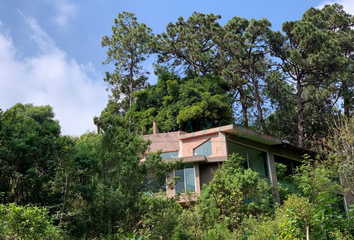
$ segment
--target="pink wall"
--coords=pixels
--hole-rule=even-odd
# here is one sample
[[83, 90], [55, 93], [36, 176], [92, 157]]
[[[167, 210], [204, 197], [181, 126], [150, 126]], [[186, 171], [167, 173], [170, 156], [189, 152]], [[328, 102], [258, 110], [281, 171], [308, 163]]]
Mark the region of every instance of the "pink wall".
[[[222, 157], [227, 156], [226, 138], [223, 133], [217, 131], [211, 132], [206, 132], [206, 135], [200, 132], [194, 136], [190, 134], [186, 134], [181, 131], [176, 132], [163, 133], [148, 135], [143, 136], [144, 139], [150, 139], [152, 143], [150, 146], [149, 152], [155, 152], [162, 149], [162, 153], [163, 152], [179, 151], [179, 157], [193, 157], [193, 150], [198, 147], [202, 144], [210, 139], [211, 140], [212, 154], [208, 158], [218, 157]], [[201, 192], [200, 174], [199, 163], [194, 163], [195, 170], [196, 192], [197, 193]], [[175, 194], [175, 189], [172, 189], [167, 186], [167, 196], [172, 198]], [[174, 176], [174, 172], [171, 172], [167, 179], [167, 184], [173, 180]], [[182, 199], [181, 202], [186, 201]]]
[[178, 131], [175, 132], [146, 135], [143, 136], [143, 139], [150, 139], [152, 143], [148, 152], [155, 152], [161, 149], [163, 153], [164, 152], [179, 151], [179, 157], [188, 157], [193, 156], [193, 150], [205, 142], [211, 139], [212, 149], [212, 155], [208, 157], [220, 157], [227, 156], [226, 139], [223, 133], [219, 132], [209, 133], [206, 135], [202, 135], [200, 134], [196, 136], [187, 135], [186, 136], [184, 132]]
[[223, 134], [216, 132], [216, 133], [205, 135], [198, 136], [186, 139], [183, 139], [183, 135], [180, 136], [180, 140], [182, 141], [182, 148], [181, 146], [182, 157], [188, 157], [193, 156], [193, 150], [202, 144], [210, 139], [211, 139], [212, 150], [212, 154], [207, 158], [227, 156], [226, 141], [226, 140]]
[[179, 151], [180, 147], [179, 141], [178, 139], [179, 133], [177, 130], [176, 132], [162, 133], [157, 134], [145, 135], [144, 134], [143, 139], [150, 139], [152, 143], [150, 146], [150, 150], [147, 151], [149, 152], [157, 152], [157, 151], [162, 149], [162, 152], [177, 151]]

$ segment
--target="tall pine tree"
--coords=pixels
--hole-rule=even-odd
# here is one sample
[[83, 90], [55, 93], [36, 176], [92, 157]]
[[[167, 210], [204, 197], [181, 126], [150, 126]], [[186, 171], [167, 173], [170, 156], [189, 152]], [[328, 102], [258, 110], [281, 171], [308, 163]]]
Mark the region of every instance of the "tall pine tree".
[[107, 72], [104, 81], [108, 83], [111, 90], [111, 96], [110, 101], [116, 103], [117, 111], [124, 114], [134, 101], [133, 94], [134, 91], [143, 89], [146, 85], [148, 71], [144, 70], [141, 64], [146, 60], [151, 52], [149, 45], [153, 38], [152, 30], [145, 25], [138, 23], [137, 19], [133, 13], [123, 12], [118, 14], [118, 17], [114, 19], [114, 25], [112, 28], [112, 36], [104, 36], [102, 39], [102, 47], [108, 47], [107, 54], [107, 58], [104, 64], [114, 63], [115, 69], [113, 73]]

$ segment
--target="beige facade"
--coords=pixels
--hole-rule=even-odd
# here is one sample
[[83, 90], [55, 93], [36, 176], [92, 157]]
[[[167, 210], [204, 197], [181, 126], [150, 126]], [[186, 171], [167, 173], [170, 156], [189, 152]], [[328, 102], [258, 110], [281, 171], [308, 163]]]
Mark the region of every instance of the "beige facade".
[[[174, 189], [167, 189], [167, 195], [171, 197], [184, 188], [199, 194], [204, 184], [208, 184], [213, 179], [214, 173], [220, 164], [228, 159], [229, 154], [236, 152], [245, 157], [247, 161], [247, 166], [268, 178], [275, 187], [278, 182], [275, 167], [275, 161], [282, 161], [290, 167], [300, 164], [304, 154], [315, 155], [314, 152], [285, 143], [280, 139], [232, 124], [215, 128], [189, 133], [180, 131], [165, 133], [159, 133], [155, 124], [154, 127], [154, 134], [142, 136], [145, 139], [150, 139], [152, 143], [149, 152], [155, 152], [162, 149], [162, 157], [167, 160], [172, 159], [182, 159], [185, 168], [171, 172], [167, 180], [168, 182], [178, 175], [179, 179]], [[346, 198], [346, 204], [350, 204], [353, 199]], [[276, 193], [276, 201], [280, 201], [279, 197]], [[182, 197], [182, 202], [187, 200]]]

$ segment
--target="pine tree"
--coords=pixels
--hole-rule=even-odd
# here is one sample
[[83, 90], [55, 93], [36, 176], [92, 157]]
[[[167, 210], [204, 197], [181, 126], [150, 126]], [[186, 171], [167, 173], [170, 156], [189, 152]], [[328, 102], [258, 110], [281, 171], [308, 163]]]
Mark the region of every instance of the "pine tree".
[[264, 79], [270, 67], [270, 62], [267, 57], [268, 49], [266, 39], [267, 34], [271, 25], [267, 19], [258, 20], [254, 19], [248, 20], [244, 18], [234, 17], [224, 26], [225, 34], [222, 40], [218, 43], [222, 50], [223, 56], [222, 60], [219, 64], [222, 68], [222, 75], [227, 80], [232, 93], [237, 101], [241, 103], [242, 115], [242, 121], [245, 126], [248, 126], [248, 110], [255, 102], [257, 115], [257, 121], [261, 132], [264, 132], [264, 127], [261, 91]]
[[218, 72], [217, 63], [221, 55], [217, 43], [223, 35], [223, 29], [217, 21], [222, 16], [211, 14], [206, 14], [194, 12], [186, 21], [181, 16], [175, 24], [169, 23], [166, 28], [166, 32], [157, 36], [157, 39], [154, 45], [154, 50], [158, 55], [158, 62], [167, 64], [174, 68], [177, 67], [182, 67], [183, 70], [188, 70], [199, 76], [203, 76], [209, 73], [213, 73]]
[[305, 105], [313, 101], [314, 96], [320, 91], [329, 87], [332, 83], [335, 75], [340, 69], [341, 60], [338, 48], [331, 33], [324, 31], [305, 19], [293, 22], [284, 22], [282, 29], [285, 34], [283, 36], [280, 32], [272, 33], [270, 39], [271, 51], [273, 55], [279, 59], [279, 69], [283, 75], [283, 79], [294, 86], [294, 91], [289, 94], [295, 95], [297, 100], [298, 122], [298, 145], [303, 148], [305, 135], [304, 124], [305, 121], [304, 110]]
[[335, 101], [341, 98], [343, 102], [344, 115], [348, 118], [352, 116], [354, 104], [354, 70], [353, 66], [354, 58], [354, 16], [344, 11], [342, 6], [338, 4], [334, 4], [332, 5], [327, 5], [322, 9], [311, 8], [304, 13], [304, 19], [305, 19], [324, 31], [330, 32], [340, 48], [342, 67], [343, 67], [333, 85], [334, 85], [332, 90]]
[[112, 28], [112, 37], [104, 36], [102, 39], [102, 47], [108, 47], [106, 61], [102, 64], [107, 64], [114, 63], [115, 69], [113, 73], [106, 72], [106, 78], [103, 80], [108, 83], [111, 90], [111, 96], [110, 101], [116, 103], [118, 112], [124, 114], [133, 103], [134, 102], [133, 93], [134, 91], [142, 89], [146, 86], [147, 76], [148, 73], [141, 65], [149, 56], [151, 52], [149, 45], [152, 42], [153, 38], [152, 30], [145, 25], [138, 23], [137, 19], [133, 13], [123, 12], [118, 14], [118, 17], [114, 19], [114, 25]]

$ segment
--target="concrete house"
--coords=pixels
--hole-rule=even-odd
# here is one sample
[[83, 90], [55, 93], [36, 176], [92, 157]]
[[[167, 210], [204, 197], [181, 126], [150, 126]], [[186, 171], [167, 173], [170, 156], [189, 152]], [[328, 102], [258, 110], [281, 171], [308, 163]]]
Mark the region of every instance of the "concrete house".
[[[168, 180], [172, 180], [175, 176], [179, 177], [173, 190], [167, 187], [167, 195], [171, 197], [178, 193], [182, 193], [187, 190], [199, 194], [204, 184], [208, 184], [213, 178], [213, 174], [220, 164], [228, 160], [228, 156], [233, 153], [237, 153], [245, 158], [245, 168], [250, 168], [259, 173], [260, 177], [264, 178], [268, 178], [271, 183], [276, 186], [278, 182], [275, 166], [275, 162], [283, 163], [287, 168], [286, 174], [294, 174], [294, 169], [302, 163], [304, 153], [315, 157], [314, 152], [285, 143], [281, 139], [264, 134], [233, 124], [190, 133], [179, 131], [164, 133], [159, 133], [158, 128], [154, 122], [153, 130], [153, 134], [149, 135], [144, 135], [143, 138], [151, 140], [150, 151], [155, 152], [162, 149], [161, 157], [166, 160], [177, 159], [182, 159], [183, 165], [182, 169], [177, 169], [171, 172]], [[344, 201], [344, 205], [350, 204], [352, 200], [347, 195]], [[279, 196], [277, 196], [276, 201], [280, 201]]]

